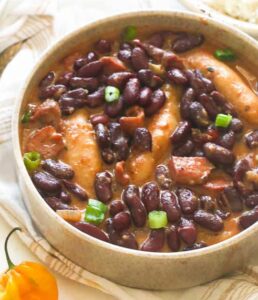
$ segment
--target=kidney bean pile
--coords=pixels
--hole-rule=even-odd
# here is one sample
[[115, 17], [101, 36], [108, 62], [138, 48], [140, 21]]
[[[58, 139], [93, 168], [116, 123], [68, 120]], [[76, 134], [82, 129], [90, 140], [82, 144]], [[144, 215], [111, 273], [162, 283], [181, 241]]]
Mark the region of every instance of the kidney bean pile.
[[[87, 53], [76, 52], [63, 59], [42, 79], [35, 91], [34, 100], [27, 103], [22, 118], [22, 132], [21, 141], [25, 164], [35, 186], [47, 204], [63, 218], [79, 230], [96, 238], [123, 247], [145, 251], [187, 251], [202, 248], [230, 237], [258, 221], [258, 170], [257, 166], [258, 130], [238, 113], [238, 109], [220, 90], [212, 79], [216, 68], [210, 66], [204, 71], [193, 67], [187, 62], [191, 54], [213, 49], [201, 34], [158, 32], [141, 38], [134, 36], [132, 28], [126, 28], [120, 39], [99, 39]], [[215, 55], [214, 61], [224, 60], [223, 64], [233, 72], [236, 62], [227, 63], [225, 59]], [[169, 118], [164, 120], [166, 112], [170, 112]], [[148, 169], [151, 173], [144, 177]], [[171, 122], [175, 119], [175, 127]]]

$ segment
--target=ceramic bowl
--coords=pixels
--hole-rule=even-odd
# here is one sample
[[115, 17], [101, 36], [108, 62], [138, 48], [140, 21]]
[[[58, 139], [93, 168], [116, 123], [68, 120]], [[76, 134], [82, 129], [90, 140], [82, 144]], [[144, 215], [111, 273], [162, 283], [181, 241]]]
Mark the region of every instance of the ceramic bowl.
[[13, 145], [17, 167], [17, 172], [22, 193], [28, 209], [34, 222], [44, 237], [59, 251], [68, 258], [80, 266], [95, 274], [102, 276], [122, 285], [133, 287], [157, 290], [184, 288], [201, 284], [219, 277], [225, 274], [240, 268], [248, 262], [248, 258], [258, 249], [257, 237], [258, 233], [258, 223], [230, 239], [209, 247], [189, 252], [167, 253], [150, 253], [127, 249], [98, 240], [79, 231], [59, 217], [42, 199], [33, 184], [23, 164], [19, 140], [19, 122], [25, 102], [29, 97], [32, 89], [48, 71], [54, 63], [67, 55], [74, 49], [97, 40], [108, 32], [119, 32], [126, 26], [133, 24], [141, 28], [150, 26], [156, 30], [165, 29], [180, 31], [202, 32], [207, 38], [230, 47], [234, 51], [258, 67], [257, 57], [258, 53], [258, 46], [255, 41], [240, 31], [217, 22], [204, 16], [181, 12], [167, 12], [149, 11], [147, 12], [137, 12], [115, 16], [95, 22], [80, 29], [65, 37], [45, 53], [31, 73], [16, 104], [13, 121]]

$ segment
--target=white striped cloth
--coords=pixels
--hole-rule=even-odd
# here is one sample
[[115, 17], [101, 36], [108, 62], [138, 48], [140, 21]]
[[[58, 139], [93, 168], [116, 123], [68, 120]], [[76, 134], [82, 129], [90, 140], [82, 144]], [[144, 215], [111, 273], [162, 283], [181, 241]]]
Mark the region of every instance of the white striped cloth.
[[[204, 300], [251, 300], [258, 299], [258, 258], [254, 258], [252, 266], [248, 266], [241, 272], [237, 272], [231, 275], [203, 285], [188, 289], [173, 291], [148, 291], [124, 287], [88, 272], [70, 261], [53, 248], [37, 231], [34, 227], [23, 203], [16, 180], [12, 154], [12, 145], [10, 140], [10, 121], [12, 110], [12, 105], [26, 76], [41, 53], [52, 43], [52, 39], [56, 39], [75, 28], [85, 23], [104, 16], [124, 11], [148, 9], [161, 9], [180, 8], [178, 3], [167, 0], [141, 0], [122, 1], [110, 0], [105, 2], [101, 0], [63, 0], [59, 2], [54, 0], [28, 0], [24, 1], [14, 0], [0, 0], [0, 52], [12, 44], [21, 41], [26, 41], [18, 53], [5, 70], [0, 80], [0, 163], [1, 167], [0, 178], [0, 215], [7, 223], [13, 227], [19, 226], [23, 228], [23, 232], [18, 234], [21, 239], [34, 254], [50, 268], [63, 275], [82, 284], [93, 287], [113, 296], [118, 299], [127, 300], [139, 299], [158, 300], [174, 299], [183, 300], [199, 299]], [[72, 299], [76, 300], [76, 294]]]

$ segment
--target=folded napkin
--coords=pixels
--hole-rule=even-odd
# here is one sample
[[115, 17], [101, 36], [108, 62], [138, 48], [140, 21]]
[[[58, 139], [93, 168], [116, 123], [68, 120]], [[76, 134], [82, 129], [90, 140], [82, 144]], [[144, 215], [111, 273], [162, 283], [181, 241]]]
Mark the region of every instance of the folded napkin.
[[24, 232], [19, 233], [19, 237], [33, 253], [51, 269], [73, 280], [100, 290], [117, 298], [125, 300], [140, 299], [157, 300], [164, 299], [212, 299], [216, 300], [233, 299], [247, 299], [251, 300], [258, 299], [258, 261], [254, 260], [252, 266], [248, 266], [241, 272], [237, 272], [207, 284], [188, 289], [172, 291], [148, 291], [124, 287], [89, 272], [76, 265], [61, 254], [48, 243], [35, 228], [23, 203], [16, 179], [10, 131], [10, 122], [12, 111], [12, 106], [26, 77], [42, 52], [56, 40], [68, 32], [86, 23], [105, 16], [122, 12], [135, 10], [136, 11], [150, 9], [178, 9], [183, 8], [175, 1], [159, 0], [117, 1], [89, 0], [85, 1], [73, 0], [63, 0], [59, 2], [51, 0], [29, 0], [25, 1], [13, 0], [0, 0], [0, 61], [2, 51], [11, 45], [18, 43], [22, 44], [20, 50], [6, 68], [0, 79], [0, 160], [1, 169], [0, 176], [0, 216], [12, 227], [21, 226]]

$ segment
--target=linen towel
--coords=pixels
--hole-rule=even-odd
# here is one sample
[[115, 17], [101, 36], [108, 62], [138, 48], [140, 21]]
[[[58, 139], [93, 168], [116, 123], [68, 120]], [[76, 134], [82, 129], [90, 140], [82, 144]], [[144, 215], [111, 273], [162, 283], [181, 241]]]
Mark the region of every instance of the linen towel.
[[176, 1], [158, 0], [141, 0], [122, 1], [110, 0], [106, 2], [102, 0], [75, 0], [71, 1], [31, 0], [22, 1], [14, 0], [1, 0], [0, 5], [0, 53], [11, 45], [21, 42], [20, 50], [5, 69], [0, 80], [0, 163], [1, 167], [0, 178], [0, 215], [7, 223], [13, 227], [19, 226], [23, 228], [23, 232], [17, 234], [32, 252], [48, 267], [73, 280], [100, 290], [117, 298], [125, 300], [140, 299], [156, 300], [177, 299], [181, 300], [200, 299], [205, 300], [210, 299], [217, 300], [236, 299], [241, 300], [247, 299], [251, 300], [258, 299], [258, 259], [254, 258], [252, 265], [248, 266], [243, 270], [206, 284], [188, 289], [172, 291], [148, 291], [124, 287], [93, 274], [76, 265], [66, 258], [50, 245], [40, 234], [34, 226], [24, 205], [17, 185], [12, 153], [12, 144], [10, 138], [10, 123], [12, 112], [12, 106], [26, 77], [41, 53], [55, 41], [68, 32], [86, 23], [105, 16], [117, 13], [135, 10], [136, 11], [150, 9], [178, 9], [182, 8]]

